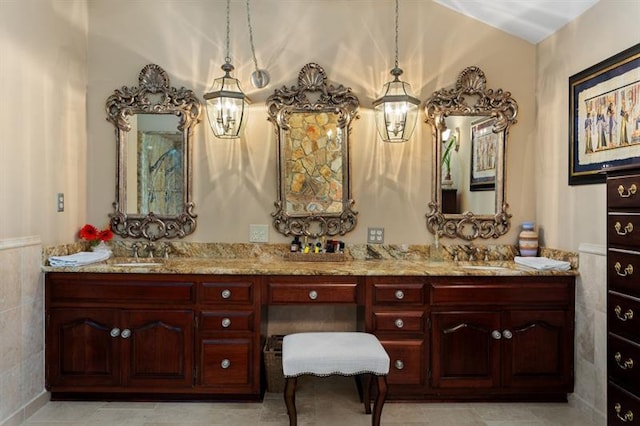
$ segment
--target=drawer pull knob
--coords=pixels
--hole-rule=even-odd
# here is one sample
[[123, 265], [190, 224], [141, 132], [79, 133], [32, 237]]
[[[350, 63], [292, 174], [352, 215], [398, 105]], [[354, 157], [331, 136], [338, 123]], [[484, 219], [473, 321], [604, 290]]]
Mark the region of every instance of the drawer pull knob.
[[228, 289], [224, 289], [221, 293], [221, 297], [224, 299], [229, 299], [231, 296], [231, 291]]
[[614, 310], [618, 319], [624, 322], [633, 319], [633, 314], [634, 316], [633, 310], [629, 309], [622, 316], [622, 308], [618, 305], [616, 305]]
[[395, 294], [395, 298], [398, 300], [402, 300], [403, 299], [405, 295], [403, 291], [401, 290], [396, 290]]
[[231, 325], [231, 321], [230, 318], [223, 318], [221, 322], [221, 324], [223, 328], [227, 328]]
[[318, 295], [317, 291], [313, 290], [311, 290], [308, 295], [311, 300], [316, 300], [318, 296]]
[[394, 363], [395, 368], [399, 370], [405, 369], [404, 368], [404, 362], [401, 360], [396, 360]]
[[622, 225], [620, 222], [616, 222], [614, 226], [615, 229], [617, 234], [622, 236], [630, 234], [633, 230], [633, 225], [630, 221], [624, 228], [623, 230]]
[[633, 274], [633, 266], [629, 263], [622, 273], [621, 271], [622, 267], [620, 263], [616, 262], [614, 266], [614, 268], [619, 276], [629, 276]]
[[228, 369], [230, 367], [231, 363], [229, 359], [223, 359], [221, 362], [221, 368], [226, 369]]
[[622, 198], [628, 198], [635, 194], [637, 192], [637, 188], [635, 184], [632, 184], [626, 191], [623, 185], [619, 185], [618, 190], [619, 196]]
[[125, 339], [129, 338], [130, 337], [132, 333], [131, 330], [127, 329], [123, 329], [125, 330], [122, 330], [121, 337]]
[[116, 327], [114, 327], [110, 332], [110, 336], [113, 338], [115, 338], [119, 336], [120, 334], [120, 329]]
[[502, 338], [502, 334], [497, 330], [493, 330], [491, 334], [492, 338], [496, 340], [500, 340]]
[[629, 410], [623, 415], [621, 415], [622, 408], [620, 403], [616, 403], [614, 407], [617, 417], [624, 422], [632, 422], [633, 420], [633, 412]]
[[398, 328], [402, 328], [404, 327], [404, 323], [402, 319], [399, 318], [395, 320], [395, 326]]
[[614, 358], [617, 364], [620, 368], [624, 370], [631, 369], [633, 368], [634, 363], [632, 358], [629, 358], [623, 362], [622, 361], [622, 356], [620, 352], [616, 352], [614, 356]]
[[509, 330], [504, 330], [502, 334], [502, 336], [506, 339], [511, 339], [513, 336], [512, 332]]

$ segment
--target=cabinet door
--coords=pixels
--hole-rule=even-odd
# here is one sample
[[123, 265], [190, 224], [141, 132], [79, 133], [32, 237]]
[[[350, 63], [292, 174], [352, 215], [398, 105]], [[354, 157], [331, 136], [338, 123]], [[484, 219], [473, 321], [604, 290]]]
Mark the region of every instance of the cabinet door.
[[456, 312], [432, 312], [432, 386], [444, 388], [488, 388], [500, 386], [500, 341], [501, 337], [500, 328], [501, 320], [499, 312]]
[[116, 327], [117, 319], [117, 311], [96, 309], [50, 309], [47, 326], [46, 354], [47, 374], [47, 389], [51, 386], [114, 386], [120, 384], [119, 355], [119, 331]]
[[193, 346], [194, 328], [193, 311], [164, 311], [142, 310], [128, 310], [122, 312], [121, 325], [121, 331], [123, 374], [124, 380], [127, 385], [137, 387], [150, 387], [156, 389], [161, 386], [182, 387], [189, 387], [193, 385]]
[[572, 320], [566, 311], [507, 311], [505, 315], [503, 325], [503, 340], [504, 350], [503, 369], [504, 373], [503, 382], [504, 386], [546, 388], [563, 386], [567, 391], [571, 391], [572, 375], [571, 366], [573, 358]]

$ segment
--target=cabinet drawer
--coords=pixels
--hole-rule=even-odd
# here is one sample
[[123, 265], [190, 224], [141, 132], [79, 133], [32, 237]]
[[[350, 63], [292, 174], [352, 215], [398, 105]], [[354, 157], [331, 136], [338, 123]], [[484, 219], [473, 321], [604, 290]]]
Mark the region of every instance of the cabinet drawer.
[[373, 288], [373, 304], [390, 306], [388, 305], [422, 305], [425, 301], [425, 285], [419, 282], [413, 283], [400, 283], [378, 282], [374, 281]]
[[616, 246], [632, 248], [637, 248], [640, 244], [640, 215], [636, 214], [613, 214], [609, 213], [607, 217], [607, 230], [608, 242], [610, 246]]
[[205, 332], [210, 331], [252, 331], [254, 323], [254, 316], [252, 311], [227, 311], [223, 312], [219, 311], [203, 311], [201, 314], [201, 330]]
[[632, 176], [618, 177], [610, 177], [607, 181], [607, 192], [608, 208], [613, 209], [640, 208], [640, 175], [630, 175]]
[[219, 392], [227, 390], [231, 393], [235, 393], [233, 388], [225, 388], [224, 386], [231, 385], [250, 385], [252, 381], [251, 376], [253, 362], [251, 355], [253, 346], [251, 339], [203, 339], [201, 343], [201, 368], [200, 381], [203, 386], [223, 386]]
[[609, 290], [617, 291], [635, 296], [640, 298], [640, 255], [633, 253], [617, 251], [609, 249], [607, 259], [607, 273]]
[[98, 303], [106, 305], [113, 304], [120, 306], [135, 305], [143, 303], [151, 303], [155, 305], [173, 305], [181, 303], [193, 303], [195, 299], [195, 284], [191, 282], [178, 282], [164, 281], [160, 278], [149, 276], [135, 278], [130, 275], [119, 274], [115, 276], [104, 274], [93, 274], [89, 275], [83, 274], [66, 274], [62, 275], [54, 274], [47, 274], [47, 283], [46, 287], [47, 299], [54, 304], [62, 304], [72, 302]]
[[634, 343], [628, 340], [609, 334], [608, 337], [607, 363], [608, 369], [608, 375], [616, 382], [624, 385], [634, 391], [640, 392], [640, 345]]
[[424, 342], [421, 340], [380, 340], [390, 358], [390, 370], [387, 379], [388, 384], [393, 384], [422, 385], [424, 381], [425, 366], [424, 361]]
[[350, 282], [331, 281], [314, 283], [290, 282], [270, 282], [268, 285], [268, 304], [304, 304], [311, 303], [320, 304], [324, 303], [347, 304], [357, 304], [357, 282], [354, 280]]
[[225, 305], [252, 304], [254, 299], [254, 284], [252, 280], [236, 278], [231, 280], [227, 279], [206, 281], [201, 284], [201, 296], [203, 303], [211, 304], [212, 303]]
[[572, 287], [565, 282], [541, 283], [521, 283], [515, 282], [502, 284], [476, 284], [470, 283], [447, 285], [449, 284], [433, 284], [431, 292], [432, 296], [432, 305], [476, 305], [497, 304], [501, 305], [524, 304], [562, 304], [567, 304], [571, 299], [570, 291]]
[[609, 331], [611, 332], [639, 342], [640, 342], [640, 299], [625, 296], [610, 292], [608, 295], [608, 310], [607, 308]]
[[636, 426], [640, 425], [640, 397], [624, 390], [610, 381], [608, 385], [607, 412], [607, 422], [608, 426], [615, 425]]
[[374, 312], [374, 332], [388, 331], [401, 332], [424, 332], [424, 312], [419, 311], [413, 312], [400, 311], [398, 312]]

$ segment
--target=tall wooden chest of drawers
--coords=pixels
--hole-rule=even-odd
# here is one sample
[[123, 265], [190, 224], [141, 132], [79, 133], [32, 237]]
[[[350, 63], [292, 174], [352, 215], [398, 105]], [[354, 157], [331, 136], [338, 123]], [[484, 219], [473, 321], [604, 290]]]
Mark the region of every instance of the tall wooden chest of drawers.
[[607, 372], [608, 380], [607, 413], [607, 425], [640, 425], [640, 169], [623, 174], [611, 174], [607, 179], [607, 349]]

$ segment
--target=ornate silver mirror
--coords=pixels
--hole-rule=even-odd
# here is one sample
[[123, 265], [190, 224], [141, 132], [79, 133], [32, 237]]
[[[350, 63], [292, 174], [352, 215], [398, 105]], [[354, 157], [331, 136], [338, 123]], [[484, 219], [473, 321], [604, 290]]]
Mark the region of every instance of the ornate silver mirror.
[[319, 237], [324, 236], [344, 235], [356, 226], [358, 213], [353, 210], [354, 201], [351, 196], [349, 146], [350, 123], [357, 117], [359, 101], [349, 87], [328, 85], [324, 69], [313, 62], [303, 67], [299, 73], [297, 86], [283, 87], [276, 90], [266, 101], [270, 121], [274, 124], [277, 142], [278, 198], [275, 204], [277, 210], [273, 214], [275, 228], [284, 235]]
[[427, 215], [427, 227], [431, 232], [440, 236], [470, 240], [478, 238], [497, 238], [509, 231], [511, 215], [507, 213], [508, 205], [505, 200], [505, 152], [510, 126], [516, 123], [518, 107], [510, 93], [499, 89], [487, 89], [485, 73], [479, 68], [472, 65], [461, 72], [453, 88], [446, 88], [436, 91], [425, 103], [427, 122], [431, 125], [434, 144], [434, 155], [432, 171], [432, 198]]
[[139, 87], [123, 87], [115, 91], [106, 101], [107, 120], [115, 126], [117, 152], [116, 177], [116, 199], [114, 203], [114, 213], [110, 214], [112, 232], [123, 237], [145, 238], [153, 241], [162, 238], [181, 238], [193, 232], [196, 227], [196, 216], [193, 212], [194, 204], [191, 199], [192, 180], [191, 171], [192, 154], [191, 141], [194, 126], [200, 121], [201, 104], [193, 92], [184, 88], [171, 87], [167, 73], [159, 65], [149, 64], [143, 68], [139, 75]]

